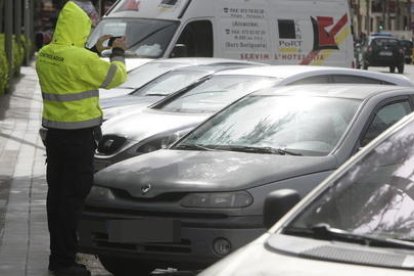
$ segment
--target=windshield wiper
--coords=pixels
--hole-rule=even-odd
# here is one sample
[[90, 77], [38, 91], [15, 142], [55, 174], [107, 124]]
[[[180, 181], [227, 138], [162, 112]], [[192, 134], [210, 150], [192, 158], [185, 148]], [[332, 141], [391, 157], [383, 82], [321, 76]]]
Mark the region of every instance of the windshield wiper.
[[264, 147], [247, 146], [233, 145], [225, 145], [223, 146], [215, 146], [220, 148], [221, 149], [232, 151], [250, 152], [257, 153], [265, 153], [272, 154], [287, 155], [300, 156], [303, 154], [295, 152], [294, 152], [281, 147], [282, 148]]
[[380, 247], [388, 247], [397, 248], [414, 249], [414, 243], [409, 241], [402, 240], [391, 238], [383, 238], [366, 235], [352, 233], [342, 229], [334, 228], [330, 227], [330, 225], [326, 223], [319, 223], [309, 228], [303, 228], [291, 227], [285, 228], [283, 232], [286, 234], [303, 235], [305, 236], [323, 240], [334, 240], [355, 243], [361, 244], [369, 246]]
[[193, 150], [197, 150], [210, 151], [215, 149], [213, 148], [212, 148], [207, 145], [197, 144], [193, 144], [188, 143], [184, 144], [180, 144], [174, 148], [176, 149]]

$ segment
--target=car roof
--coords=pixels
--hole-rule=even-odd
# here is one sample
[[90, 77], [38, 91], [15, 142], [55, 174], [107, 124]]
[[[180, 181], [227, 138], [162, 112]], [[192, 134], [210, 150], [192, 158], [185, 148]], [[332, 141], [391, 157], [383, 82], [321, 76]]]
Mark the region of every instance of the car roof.
[[287, 79], [291, 78], [292, 81], [307, 77], [326, 75], [346, 75], [376, 79], [387, 82], [405, 86], [414, 86], [414, 83], [412, 82], [406, 77], [402, 75], [392, 75], [378, 72], [347, 68], [339, 67], [321, 66], [299, 65], [265, 65], [267, 66], [254, 67], [256, 66], [237, 69], [227, 70], [216, 73], [216, 75], [244, 75], [259, 76], [272, 77], [280, 79]]
[[414, 89], [406, 87], [402, 87], [390, 85], [370, 85], [348, 84], [310, 84], [306, 85], [297, 85], [276, 87], [264, 89], [250, 94], [251, 95], [258, 95], [262, 96], [266, 95], [303, 96], [305, 92], [307, 96], [324, 96], [342, 98], [355, 99], [362, 100], [383, 94], [388, 94], [390, 93], [401, 92], [401, 94], [414, 94]]

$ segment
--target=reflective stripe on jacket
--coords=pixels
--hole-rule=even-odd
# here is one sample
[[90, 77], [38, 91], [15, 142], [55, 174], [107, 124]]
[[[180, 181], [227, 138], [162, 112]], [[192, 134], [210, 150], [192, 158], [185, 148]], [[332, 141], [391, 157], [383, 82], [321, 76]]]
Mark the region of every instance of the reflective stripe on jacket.
[[37, 55], [36, 68], [39, 78], [43, 99], [43, 112], [42, 125], [47, 128], [74, 129], [93, 127], [102, 124], [102, 111], [99, 104], [99, 87], [108, 89], [118, 86], [126, 80], [127, 74], [123, 56], [114, 56], [110, 62], [103, 60], [95, 53], [83, 47], [91, 30], [91, 20], [83, 10], [74, 3], [69, 0], [60, 12], [52, 42], [41, 49]]

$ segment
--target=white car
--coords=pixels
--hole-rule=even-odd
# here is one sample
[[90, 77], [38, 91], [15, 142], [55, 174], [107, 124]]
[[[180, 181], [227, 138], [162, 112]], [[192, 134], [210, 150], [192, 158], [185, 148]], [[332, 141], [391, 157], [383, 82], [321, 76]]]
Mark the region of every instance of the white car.
[[[148, 83], [152, 80], [172, 70], [189, 66], [213, 64], [247, 64], [250, 62], [246, 61], [220, 58], [192, 57], [194, 58], [169, 58], [149, 60], [129, 71], [128, 72], [128, 80], [118, 87], [111, 89], [100, 89], [99, 93], [101, 99], [110, 98], [129, 94]], [[255, 64], [251, 62], [250, 64]]]
[[[414, 110], [414, 88], [378, 85], [332, 84], [325, 85], [316, 84], [272, 88], [250, 94], [223, 109], [169, 148], [134, 157], [115, 164], [95, 174], [94, 183], [85, 204], [85, 209], [80, 225], [79, 239], [82, 250], [99, 256], [103, 265], [115, 275], [127, 275], [157, 268], [174, 267], [179, 269], [204, 268], [260, 236], [266, 231], [263, 214], [263, 207], [266, 197], [274, 191], [290, 189], [292, 196], [287, 199], [303, 197], [342, 164], [386, 129]], [[352, 201], [344, 201], [340, 207], [345, 209], [343, 215], [335, 213], [336, 208], [324, 210], [333, 214], [326, 222], [337, 228], [351, 219], [347, 217], [360, 210], [369, 214], [373, 211], [360, 204], [353, 205]], [[276, 214], [292, 206], [269, 208], [271, 214]], [[363, 189], [346, 199], [357, 200], [362, 196]], [[380, 174], [371, 181], [379, 184]], [[411, 148], [410, 146], [400, 145], [401, 149]], [[368, 197], [363, 197], [364, 202], [369, 202]], [[407, 143], [413, 143], [413, 136]], [[251, 269], [259, 269], [251, 264]]]
[[[148, 152], [167, 147], [216, 112], [233, 101], [253, 91], [266, 86], [280, 86], [315, 83], [319, 84], [330, 83], [383, 84], [405, 86], [414, 86], [413, 82], [404, 76], [387, 74], [377, 72], [333, 67], [289, 65], [275, 66], [267, 66], [252, 67], [230, 70], [224, 70], [211, 75], [185, 91], [167, 97], [149, 108], [142, 110], [141, 105], [138, 111], [134, 111], [116, 116], [104, 123], [102, 127], [103, 138], [99, 144], [95, 159], [95, 169], [99, 170], [119, 161]], [[129, 105], [129, 110], [133, 109], [133, 105]]]
[[402, 119], [372, 142], [338, 169], [284, 216], [285, 211], [294, 205], [298, 199], [297, 193], [291, 190], [275, 191], [265, 202], [264, 212], [268, 226], [278, 219], [278, 222], [260, 237], [201, 272], [198, 276], [272, 276], [276, 275], [291, 276], [303, 275], [332, 276], [366, 276], [370, 275], [383, 276], [408, 276], [413, 274], [414, 266], [414, 154], [414, 115], [411, 114]]

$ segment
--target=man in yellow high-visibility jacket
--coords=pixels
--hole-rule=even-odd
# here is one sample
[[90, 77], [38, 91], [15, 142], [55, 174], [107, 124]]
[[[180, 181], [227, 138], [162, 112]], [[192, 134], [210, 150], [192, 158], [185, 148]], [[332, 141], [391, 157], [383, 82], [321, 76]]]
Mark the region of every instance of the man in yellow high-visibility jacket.
[[[92, 24], [97, 14], [90, 1], [71, 0], [67, 2], [60, 12], [51, 44], [45, 46], [39, 51], [36, 63], [36, 68], [39, 78], [43, 99], [43, 112], [42, 125], [48, 129], [46, 139], [48, 192], [47, 197], [47, 211], [50, 242], [49, 270], [53, 271], [55, 275], [91, 275], [86, 267], [76, 263], [75, 258], [77, 251], [77, 228], [84, 201], [93, 183], [93, 158], [96, 147], [94, 136], [94, 131], [102, 123], [102, 111], [99, 104], [99, 88], [113, 88], [124, 82], [127, 76], [124, 59], [124, 52], [126, 48], [125, 38], [117, 38], [113, 43], [111, 58], [110, 62], [101, 59], [97, 53], [85, 48], [85, 44], [91, 30]], [[104, 36], [95, 47], [98, 51], [103, 49], [102, 41], [109, 36]]]

